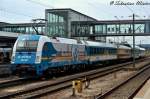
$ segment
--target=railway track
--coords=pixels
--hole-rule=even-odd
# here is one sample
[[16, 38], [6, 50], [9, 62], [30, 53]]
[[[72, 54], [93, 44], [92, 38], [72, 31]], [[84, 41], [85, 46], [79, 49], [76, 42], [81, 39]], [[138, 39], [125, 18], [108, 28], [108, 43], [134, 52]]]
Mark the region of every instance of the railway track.
[[1, 81], [0, 84], [0, 89], [4, 88], [18, 85], [23, 84], [34, 79], [30, 78], [14, 78], [16, 79], [12, 79]]
[[129, 78], [125, 80], [116, 86], [114, 87], [110, 90], [104, 93], [97, 96], [96, 95], [96, 99], [133, 99], [134, 96], [141, 88], [146, 82], [149, 78], [150, 76], [149, 71], [150, 73], [150, 65], [149, 65], [145, 67], [139, 71]]
[[11, 73], [10, 66], [12, 65], [8, 64], [0, 64], [0, 78], [8, 77]]
[[[0, 98], [2, 99], [3, 98], [22, 98], [20, 99], [25, 98], [35, 98], [45, 95], [45, 94], [55, 92], [60, 90], [66, 88], [70, 87], [72, 85], [71, 82], [71, 81], [75, 79], [80, 78], [84, 79], [85, 75], [86, 76], [91, 79], [98, 78], [98, 77], [106, 75], [113, 72], [121, 70], [123, 67], [128, 65], [132, 63], [133, 62], [130, 62], [126, 63], [113, 66], [106, 67], [102, 69], [95, 70], [89, 71], [91, 72], [86, 72], [77, 74], [64, 77], [59, 78], [55, 80], [47, 82], [41, 85], [37, 85], [36, 87], [31, 87], [27, 89], [19, 91], [18, 91], [11, 93], [0, 94]], [[144, 60], [141, 60], [137, 62], [143, 61]]]

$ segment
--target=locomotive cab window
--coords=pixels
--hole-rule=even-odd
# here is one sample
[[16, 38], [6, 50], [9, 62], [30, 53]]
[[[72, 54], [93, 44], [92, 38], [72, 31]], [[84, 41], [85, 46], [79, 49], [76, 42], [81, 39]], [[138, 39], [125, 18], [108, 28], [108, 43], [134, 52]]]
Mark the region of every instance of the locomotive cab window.
[[38, 43], [38, 41], [32, 40], [20, 40], [22, 41], [18, 41], [16, 48], [16, 51], [20, 52], [23, 51], [36, 51]]

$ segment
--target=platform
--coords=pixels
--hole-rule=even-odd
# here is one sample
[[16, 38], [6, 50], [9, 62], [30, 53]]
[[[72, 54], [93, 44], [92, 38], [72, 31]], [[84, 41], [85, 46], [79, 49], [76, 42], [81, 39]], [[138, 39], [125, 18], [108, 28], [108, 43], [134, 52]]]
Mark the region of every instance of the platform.
[[136, 95], [133, 99], [150, 99], [150, 78], [146, 83]]

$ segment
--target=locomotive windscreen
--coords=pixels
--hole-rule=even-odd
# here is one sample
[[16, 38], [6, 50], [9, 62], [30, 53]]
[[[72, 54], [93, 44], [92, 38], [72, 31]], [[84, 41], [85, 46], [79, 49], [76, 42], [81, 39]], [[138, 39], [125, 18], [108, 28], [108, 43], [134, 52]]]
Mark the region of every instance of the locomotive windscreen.
[[27, 51], [31, 52], [35, 52], [37, 48], [38, 44], [38, 41], [34, 40], [22, 40], [18, 41], [16, 48], [16, 52], [29, 52]]

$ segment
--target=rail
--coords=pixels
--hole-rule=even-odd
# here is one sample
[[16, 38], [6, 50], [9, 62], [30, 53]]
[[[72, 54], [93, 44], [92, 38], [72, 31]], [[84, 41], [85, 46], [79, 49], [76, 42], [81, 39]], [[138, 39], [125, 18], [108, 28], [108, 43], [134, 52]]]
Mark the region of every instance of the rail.
[[[106, 75], [113, 72], [121, 70], [124, 66], [126, 66], [130, 64], [132, 64], [132, 62], [128, 62], [128, 63], [121, 64], [113, 66], [111, 66], [95, 70], [94, 70], [87, 72], [77, 74], [64, 77], [59, 78], [51, 82], [44, 83], [43, 85], [38, 86], [34, 87], [24, 90], [19, 91], [12, 93], [0, 95], [0, 98], [13, 98], [11, 97], [18, 98], [35, 98], [45, 95], [45, 94], [55, 92], [60, 90], [71, 86], [71, 81], [78, 78], [82, 78], [82, 79], [86, 76], [88, 76], [88, 78], [93, 79]], [[141, 61], [136, 61], [139, 62]]]
[[[104, 99], [109, 97], [110, 99], [112, 96], [115, 97], [115, 99], [120, 99], [121, 97], [127, 99], [132, 99], [134, 96], [146, 82], [149, 78], [150, 76], [149, 71], [150, 73], [150, 65], [149, 65], [145, 67], [139, 71], [129, 78], [118, 85], [114, 87], [110, 90], [104, 93], [105, 94], [100, 94], [95, 97], [97, 99]], [[117, 92], [120, 92], [120, 94], [117, 94]]]

